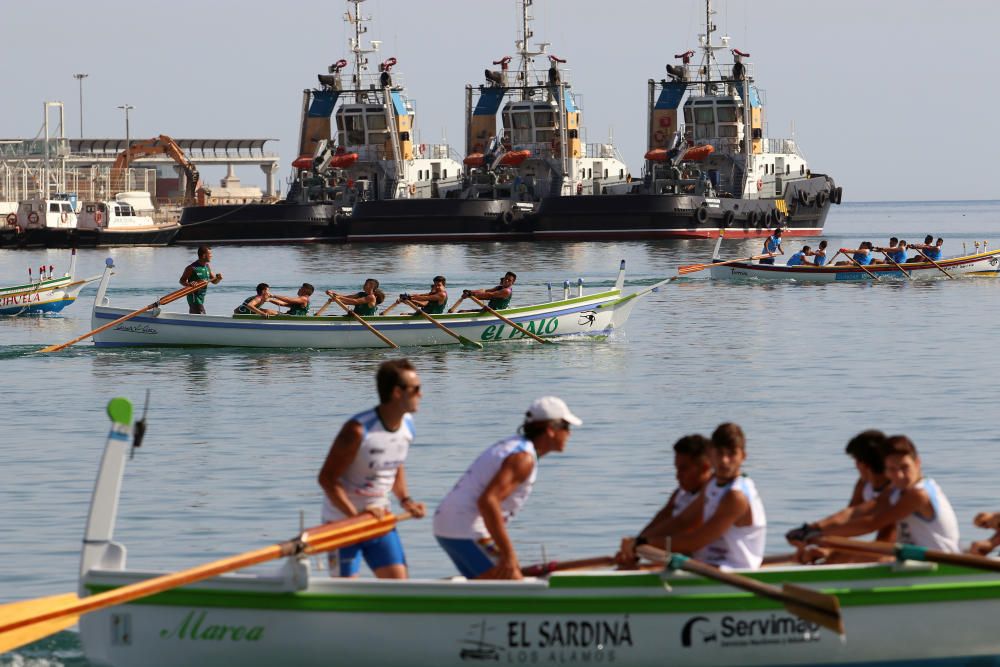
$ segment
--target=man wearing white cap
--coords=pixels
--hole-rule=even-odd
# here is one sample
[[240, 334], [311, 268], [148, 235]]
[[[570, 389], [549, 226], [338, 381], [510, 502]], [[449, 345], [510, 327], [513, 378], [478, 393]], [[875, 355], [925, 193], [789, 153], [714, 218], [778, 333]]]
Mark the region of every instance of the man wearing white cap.
[[521, 579], [522, 575], [515, 550], [506, 529], [506, 524], [525, 503], [536, 480], [538, 459], [553, 451], [563, 452], [572, 426], [582, 425], [582, 421], [570, 411], [565, 402], [555, 396], [546, 396], [533, 401], [518, 433], [492, 445], [476, 459], [436, 509], [434, 520], [434, 533], [439, 543], [466, 578]]

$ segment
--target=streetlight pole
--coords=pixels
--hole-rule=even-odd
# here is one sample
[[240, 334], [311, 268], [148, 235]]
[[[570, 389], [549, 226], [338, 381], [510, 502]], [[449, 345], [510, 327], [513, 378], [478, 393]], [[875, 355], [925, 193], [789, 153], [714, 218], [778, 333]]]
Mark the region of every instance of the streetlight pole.
[[80, 108], [79, 106], [80, 124], [80, 138], [83, 139], [83, 94], [82, 89], [83, 83], [83, 79], [87, 78], [89, 75], [85, 73], [77, 73], [72, 76], [79, 81], [79, 100]]
[[117, 106], [117, 108], [124, 110], [125, 119], [126, 139], [126, 145], [125, 174], [126, 178], [125, 189], [127, 189], [127, 180], [130, 157], [130, 136], [129, 115], [129, 111], [135, 108], [133, 105], [127, 104]]

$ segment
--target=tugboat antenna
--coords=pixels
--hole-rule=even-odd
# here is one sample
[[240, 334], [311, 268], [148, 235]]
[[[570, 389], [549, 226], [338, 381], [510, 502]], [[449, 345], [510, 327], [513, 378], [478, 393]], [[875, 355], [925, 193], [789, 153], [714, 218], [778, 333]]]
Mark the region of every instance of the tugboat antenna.
[[[368, 31], [364, 23], [371, 20], [371, 17], [364, 17], [360, 12], [360, 4], [366, 0], [347, 0], [354, 5], [353, 15], [349, 9], [345, 17], [345, 21], [353, 25], [354, 35], [349, 41], [350, 49], [354, 55], [354, 64], [355, 68], [353, 86], [354, 90], [363, 90], [362, 74], [367, 70], [368, 59], [367, 54], [377, 52], [379, 42], [371, 41], [371, 48], [365, 49], [362, 43], [362, 35]], [[356, 96], [356, 102], [361, 103], [360, 92]]]
[[531, 84], [529, 78], [534, 57], [545, 54], [548, 43], [539, 43], [535, 51], [529, 50], [528, 41], [534, 34], [529, 23], [535, 18], [529, 14], [529, 7], [533, 4], [533, 0], [520, 0], [521, 8], [521, 28], [519, 38], [516, 42], [515, 46], [520, 57], [520, 63], [521, 97], [522, 101], [530, 98], [530, 94], [527, 89]]

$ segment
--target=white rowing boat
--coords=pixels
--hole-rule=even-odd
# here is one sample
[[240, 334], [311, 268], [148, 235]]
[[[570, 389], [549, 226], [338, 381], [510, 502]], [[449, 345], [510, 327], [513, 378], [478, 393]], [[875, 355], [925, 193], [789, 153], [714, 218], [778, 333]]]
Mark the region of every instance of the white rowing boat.
[[52, 278], [50, 269], [49, 278], [40, 269], [39, 280], [0, 289], [0, 316], [14, 316], [32, 314], [57, 313], [74, 302], [83, 288], [89, 283], [98, 280], [101, 276], [82, 279], [75, 279], [76, 254], [74, 249], [69, 270], [63, 277]]
[[[377, 347], [385, 345], [358, 321], [345, 315], [320, 316], [192, 315], [154, 310], [122, 322], [93, 336], [96, 346], [216, 346], [290, 348], [356, 348]], [[571, 336], [605, 336], [624, 325], [637, 299], [661, 286], [665, 281], [627, 295], [622, 295], [625, 265], [623, 260], [613, 289], [586, 295], [580, 290], [575, 297], [503, 310], [503, 315], [533, 334], [547, 338]], [[459, 344], [457, 340], [430, 322], [413, 314], [364, 317], [366, 321], [401, 347]], [[493, 343], [523, 340], [526, 335], [488, 313], [477, 311], [435, 315], [435, 319], [457, 334], [482, 343]], [[109, 265], [98, 289], [91, 322], [94, 329], [134, 312], [128, 309], [111, 307], [106, 294], [111, 272]]]
[[903, 263], [898, 266], [891, 264], [872, 264], [861, 268], [854, 264], [839, 266], [788, 266], [781, 264], [768, 265], [749, 262], [728, 262], [723, 265], [710, 267], [711, 278], [719, 280], [790, 281], [816, 283], [843, 282], [873, 282], [877, 280], [908, 280], [904, 272], [914, 279], [948, 279], [942, 268], [954, 277], [981, 276], [996, 277], [1000, 271], [1000, 249], [986, 252], [937, 260], [937, 266], [933, 263], [924, 261]]
[[[303, 665], [405, 665], [409, 667], [467, 667], [471, 664], [660, 666], [664, 665], [947, 664], [994, 664], [1000, 657], [1000, 641], [995, 620], [1000, 608], [1000, 580], [995, 573], [923, 562], [771, 568], [745, 574], [760, 581], [792, 584], [837, 593], [846, 630], [846, 640], [812, 622], [790, 614], [778, 603], [678, 571], [600, 571], [564, 572], [517, 581], [467, 581], [461, 578], [405, 580], [337, 579], [313, 570], [307, 557], [292, 557], [272, 572], [227, 574], [80, 616], [80, 637], [88, 662], [116, 667]], [[127, 418], [113, 423], [94, 490], [81, 558], [80, 594], [85, 596], [148, 580], [162, 573], [126, 569], [125, 546], [112, 541], [122, 479], [130, 446], [131, 406]], [[429, 527], [414, 522], [406, 529], [425, 530]]]

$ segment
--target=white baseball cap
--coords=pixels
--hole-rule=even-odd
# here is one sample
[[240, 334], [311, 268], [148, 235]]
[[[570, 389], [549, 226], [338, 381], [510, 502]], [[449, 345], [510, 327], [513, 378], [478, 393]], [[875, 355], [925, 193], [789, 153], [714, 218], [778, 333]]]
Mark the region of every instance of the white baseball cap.
[[572, 413], [564, 401], [558, 397], [552, 396], [545, 396], [535, 400], [529, 407], [526, 413], [525, 423], [547, 421], [562, 420], [572, 425], [578, 426], [582, 424], [582, 420]]

